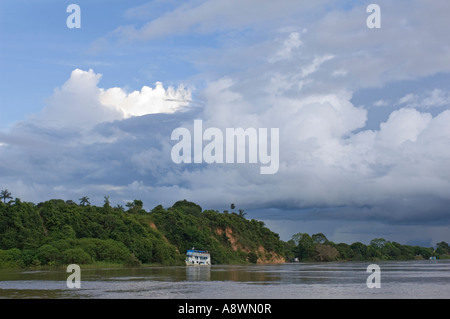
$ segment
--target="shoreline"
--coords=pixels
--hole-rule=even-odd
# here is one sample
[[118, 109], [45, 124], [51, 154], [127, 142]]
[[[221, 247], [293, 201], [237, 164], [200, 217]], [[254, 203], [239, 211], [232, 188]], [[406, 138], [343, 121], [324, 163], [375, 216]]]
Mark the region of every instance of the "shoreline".
[[[439, 258], [432, 260], [421, 258], [423, 259], [408, 259], [388, 260], [384, 259], [364, 260], [345, 260], [323, 261], [306, 260], [293, 262], [289, 261], [282, 263], [237, 263], [217, 264], [213, 264], [210, 266], [257, 266], [270, 265], [293, 264], [312, 264], [355, 263], [360, 263], [393, 262], [401, 262], [424, 261], [429, 261], [450, 260], [450, 255], [445, 255]], [[159, 263], [148, 263], [135, 266], [117, 263], [99, 262], [97, 263], [79, 265], [84, 269], [138, 269], [147, 268], [170, 267], [193, 267], [191, 266], [186, 266], [184, 263], [167, 265]], [[42, 266], [26, 267], [6, 267], [0, 268], [0, 272], [9, 270], [14, 271], [43, 271], [62, 270], [66, 270], [69, 264], [65, 264], [63, 265], [58, 265], [50, 266], [46, 265]]]

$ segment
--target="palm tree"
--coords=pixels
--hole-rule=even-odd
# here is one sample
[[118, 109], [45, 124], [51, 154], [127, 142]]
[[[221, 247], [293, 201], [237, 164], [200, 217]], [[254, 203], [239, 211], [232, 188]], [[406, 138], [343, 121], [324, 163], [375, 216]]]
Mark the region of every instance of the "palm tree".
[[85, 205], [89, 206], [90, 205], [89, 198], [90, 197], [84, 196], [78, 200], [80, 200], [80, 205], [83, 206], [87, 206]]
[[239, 216], [244, 218], [246, 214], [244, 211], [245, 210], [239, 209]]
[[138, 200], [136, 199], [132, 202], [128, 202], [125, 206], [129, 208], [128, 212], [136, 212], [142, 209], [143, 208], [143, 204], [142, 200]]
[[11, 194], [6, 188], [4, 191], [3, 189], [0, 193], [0, 196], [3, 200], [5, 204], [7, 199], [12, 199]]
[[104, 207], [110, 207], [110, 203], [109, 198], [111, 196], [106, 196], [105, 194], [104, 199]]

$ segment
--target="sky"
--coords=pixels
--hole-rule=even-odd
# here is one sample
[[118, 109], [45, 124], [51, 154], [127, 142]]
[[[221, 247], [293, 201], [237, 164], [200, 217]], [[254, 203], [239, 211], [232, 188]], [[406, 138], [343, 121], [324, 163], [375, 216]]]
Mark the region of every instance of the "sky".
[[[321, 232], [334, 242], [368, 242], [375, 238], [429, 247], [441, 241], [450, 242], [450, 26], [450, 2], [445, 0], [352, 1], [252, 0], [134, 0], [12, 1], [0, 0], [0, 189], [8, 189], [15, 198], [36, 203], [54, 198], [77, 201], [87, 195], [93, 205], [102, 205], [106, 195], [113, 205], [124, 205], [134, 199], [142, 200], [147, 211], [158, 205], [170, 208], [176, 201], [185, 199], [198, 203], [203, 209], [230, 210], [231, 202], [247, 213], [246, 217], [261, 220], [284, 240], [299, 232], [312, 234]], [[203, 131], [214, 130], [214, 145], [219, 149], [218, 131], [225, 140], [227, 129], [254, 128], [259, 134], [258, 151], [262, 144], [261, 129], [279, 129], [279, 135], [266, 138], [272, 152], [279, 149], [278, 170], [273, 174], [261, 174], [262, 161], [226, 162], [176, 163], [171, 154], [178, 141], [171, 135], [178, 127], [191, 131], [193, 148], [195, 143], [194, 120], [201, 120]], [[366, 8], [373, 3], [378, 4], [379, 16]], [[79, 5], [79, 13], [68, 9], [70, 4]], [[202, 147], [213, 144], [203, 136]], [[69, 28], [74, 21], [80, 22], [80, 28]], [[379, 21], [379, 27], [369, 27], [371, 21]]]

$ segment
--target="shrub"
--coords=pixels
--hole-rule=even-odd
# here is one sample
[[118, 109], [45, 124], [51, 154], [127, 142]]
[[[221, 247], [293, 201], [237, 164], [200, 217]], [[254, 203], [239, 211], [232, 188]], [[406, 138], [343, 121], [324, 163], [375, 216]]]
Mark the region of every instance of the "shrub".
[[92, 257], [81, 248], [73, 248], [67, 250], [62, 253], [62, 259], [63, 263], [68, 264], [88, 264], [93, 262]]
[[22, 255], [20, 250], [16, 248], [5, 250], [0, 250], [0, 268], [20, 268], [24, 266], [24, 264], [22, 260]]
[[49, 244], [45, 244], [39, 248], [37, 252], [37, 256], [36, 256], [40, 263], [40, 264], [45, 265], [55, 264], [60, 258], [60, 253], [59, 249]]

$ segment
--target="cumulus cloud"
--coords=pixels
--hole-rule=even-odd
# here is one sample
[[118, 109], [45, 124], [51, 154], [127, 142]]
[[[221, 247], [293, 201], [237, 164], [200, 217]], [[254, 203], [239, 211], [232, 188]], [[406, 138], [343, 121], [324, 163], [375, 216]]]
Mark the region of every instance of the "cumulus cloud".
[[[0, 132], [0, 162], [1, 182], [16, 190], [16, 195], [29, 200], [41, 200], [45, 198], [70, 198], [70, 193], [79, 195], [83, 193], [98, 194], [109, 191], [123, 194], [123, 181], [138, 178], [162, 165], [156, 164], [161, 145], [161, 135], [165, 136], [170, 134], [168, 130], [176, 126], [178, 115], [170, 119], [157, 117], [168, 115], [189, 105], [190, 91], [181, 86], [164, 88], [159, 81], [154, 88], [145, 86], [139, 91], [128, 93], [123, 88], [112, 88], [106, 89], [99, 87], [101, 76], [92, 70], [84, 71], [76, 68], [70, 75], [69, 79], [55, 90], [54, 94], [47, 99], [46, 106], [41, 113], [30, 115], [28, 119], [16, 123], [8, 129]], [[150, 114], [154, 116], [151, 121], [147, 118]]]
[[69, 79], [59, 88], [56, 88], [53, 96], [48, 99], [47, 105], [37, 119], [38, 121], [42, 122], [47, 126], [69, 127], [72, 126], [91, 126], [103, 121], [111, 121], [117, 119], [123, 118], [122, 112], [116, 108], [103, 105], [99, 99], [100, 90], [97, 86], [101, 78], [101, 74], [95, 74], [93, 70], [85, 71], [76, 68], [71, 74]]
[[43, 112], [34, 119], [46, 126], [69, 127], [91, 127], [99, 123], [113, 121], [135, 116], [160, 113], [172, 113], [188, 105], [191, 98], [191, 91], [181, 86], [177, 88], [169, 87], [166, 90], [161, 82], [157, 82], [154, 88], [143, 86], [141, 90], [128, 93], [122, 88], [117, 87], [106, 89], [98, 87], [102, 75], [96, 73], [91, 69], [87, 71], [76, 69], [71, 72], [70, 78], [60, 87], [56, 89], [53, 95], [48, 100]]
[[113, 106], [122, 111], [125, 117], [136, 116], [141, 116], [146, 114], [165, 113], [173, 113], [188, 105], [191, 99], [191, 92], [180, 85], [177, 89], [170, 87], [166, 90], [161, 82], [156, 82], [155, 89], [147, 86], [142, 87], [141, 91], [134, 91], [128, 94], [121, 88], [112, 88], [102, 91], [100, 98], [101, 103], [106, 106]]
[[431, 115], [426, 113], [421, 113], [413, 109], [401, 109], [392, 112], [387, 122], [381, 123], [379, 133], [377, 137], [378, 139], [383, 145], [394, 148], [399, 146], [407, 141], [415, 142], [420, 134], [429, 124], [432, 119]]
[[[367, 110], [351, 103], [352, 94], [348, 91], [323, 92], [319, 94], [292, 95], [281, 87], [275, 93], [272, 89], [273, 83], [268, 75], [273, 73], [270, 68], [262, 76], [267, 82], [259, 81], [259, 97], [255, 100], [254, 91], [249, 91], [237, 80], [224, 78], [210, 84], [203, 94], [205, 105], [202, 116], [205, 127], [280, 127], [280, 171], [273, 176], [259, 176], [256, 166], [248, 165], [226, 165], [188, 166], [177, 175], [178, 193], [209, 205], [233, 200], [253, 209], [270, 207], [279, 209], [276, 218], [299, 218], [296, 210], [309, 210], [308, 219], [378, 220], [390, 223], [415, 223], [445, 221], [449, 219], [447, 208], [450, 198], [445, 191], [450, 185], [450, 177], [446, 162], [450, 160], [450, 152], [447, 146], [450, 142], [450, 133], [444, 124], [450, 113], [446, 110], [435, 116], [413, 108], [404, 108], [393, 110], [388, 118], [381, 123], [378, 130], [364, 129], [368, 116]], [[181, 124], [187, 127], [192, 124], [190, 120]]]

